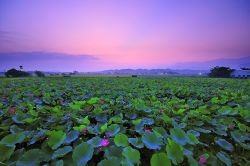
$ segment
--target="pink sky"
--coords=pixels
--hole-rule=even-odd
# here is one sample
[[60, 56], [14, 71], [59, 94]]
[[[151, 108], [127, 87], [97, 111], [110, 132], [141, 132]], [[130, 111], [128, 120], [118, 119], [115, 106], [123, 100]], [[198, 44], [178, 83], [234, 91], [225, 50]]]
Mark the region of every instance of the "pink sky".
[[[56, 60], [52, 61], [48, 60], [42, 62], [49, 64], [48, 69], [59, 70], [67, 70], [92, 71], [117, 68], [154, 68], [166, 66], [178, 63], [193, 61], [204, 61], [221, 58], [234, 58], [248, 56], [250, 55], [250, 3], [246, 0], [193, 0], [189, 1], [179, 0], [128, 0], [124, 1], [108, 0], [82, 0], [55, 0], [19, 1], [15, 0], [9, 1], [0, 1], [0, 53], [27, 52], [52, 52], [68, 54], [72, 56], [89, 55], [95, 57], [95, 60], [72, 61], [72, 64], [65, 62], [66, 65], [59, 67]], [[29, 69], [39, 68], [44, 69], [33, 61], [28, 63], [28, 59], [24, 65]], [[27, 57], [22, 54], [23, 58]], [[6, 68], [11, 66], [5, 65]]]

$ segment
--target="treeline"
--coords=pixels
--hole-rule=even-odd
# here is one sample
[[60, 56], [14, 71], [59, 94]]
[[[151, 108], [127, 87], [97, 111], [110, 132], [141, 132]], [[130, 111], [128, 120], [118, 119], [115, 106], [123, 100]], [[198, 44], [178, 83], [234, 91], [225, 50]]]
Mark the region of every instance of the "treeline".
[[[235, 70], [228, 67], [218, 66], [214, 67], [213, 67], [208, 74], [209, 77], [222, 78], [227, 78], [231, 77], [231, 73]], [[20, 66], [20, 70], [14, 69], [14, 68], [9, 70], [5, 72], [5, 76], [8, 77], [27, 77], [31, 76], [31, 73], [30, 73], [23, 71], [23, 68], [24, 67]], [[45, 77], [45, 74], [41, 71], [35, 71], [35, 75], [38, 77]], [[249, 68], [241, 68], [241, 70], [250, 70]], [[75, 71], [71, 75], [76, 74], [79, 72]], [[64, 77], [65, 75], [68, 76], [66, 74], [62, 74]]]
[[[6, 77], [27, 77], [31, 76], [31, 74], [27, 72], [21, 70], [13, 69], [15, 68], [11, 69], [7, 71], [4, 73]], [[38, 77], [45, 77], [45, 74], [41, 71], [35, 71], [35, 75]]]
[[231, 77], [231, 73], [235, 70], [228, 67], [223, 67], [217, 66], [211, 69], [209, 74], [207, 75], [210, 77], [224, 78], [228, 78]]

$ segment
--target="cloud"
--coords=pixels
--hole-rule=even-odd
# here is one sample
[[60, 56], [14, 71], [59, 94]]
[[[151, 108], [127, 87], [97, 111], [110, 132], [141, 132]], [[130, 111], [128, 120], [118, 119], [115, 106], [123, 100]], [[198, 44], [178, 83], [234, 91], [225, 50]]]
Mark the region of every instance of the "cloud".
[[20, 62], [25, 61], [25, 62], [44, 61], [55, 61], [53, 60], [60, 61], [84, 61], [93, 60], [97, 60], [99, 59], [94, 56], [90, 55], [84, 55], [82, 54], [78, 55], [62, 53], [52, 52], [15, 52], [11, 53], [0, 53], [0, 61], [1, 63], [6, 62], [18, 61]]
[[14, 52], [10, 53], [0, 53], [0, 70], [6, 70], [10, 68], [18, 67], [19, 65], [23, 65], [28, 70], [35, 70], [37, 69], [46, 70], [46, 71], [51, 69], [54, 70], [58, 70], [69, 71], [74, 69], [78, 69], [80, 70], [86, 68], [88, 64], [89, 65], [94, 63], [99, 62], [99, 59], [92, 55], [87, 55], [81, 54], [79, 55], [62, 53], [54, 52]]

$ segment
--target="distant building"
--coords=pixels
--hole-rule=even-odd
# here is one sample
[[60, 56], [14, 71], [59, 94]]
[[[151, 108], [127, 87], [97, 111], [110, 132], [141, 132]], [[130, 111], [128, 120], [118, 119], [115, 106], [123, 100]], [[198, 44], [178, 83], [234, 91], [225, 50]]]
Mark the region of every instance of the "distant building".
[[250, 70], [235, 70], [231, 73], [231, 77], [236, 78], [250, 78]]

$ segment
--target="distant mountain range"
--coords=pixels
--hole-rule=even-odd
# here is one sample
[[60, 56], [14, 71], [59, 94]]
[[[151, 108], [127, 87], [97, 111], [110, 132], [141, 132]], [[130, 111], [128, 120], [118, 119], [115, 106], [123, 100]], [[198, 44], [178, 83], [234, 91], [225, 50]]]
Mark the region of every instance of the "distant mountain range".
[[163, 69], [118, 69], [114, 70], [106, 70], [98, 72], [87, 72], [83, 74], [93, 74], [110, 75], [181, 75], [200, 75], [208, 73], [208, 70], [190, 70], [184, 69], [186, 70], [181, 70]]
[[124, 69], [106, 70], [98, 72], [88, 72], [88, 74], [94, 74], [113, 75], [133, 75], [131, 74], [140, 75], [206, 75], [212, 67], [219, 66], [224, 66], [229, 67], [234, 69], [238, 69], [244, 67], [250, 68], [250, 56], [247, 57], [231, 59], [218, 59], [209, 61], [201, 62], [194, 62], [180, 63], [170, 66], [170, 68], [166, 69]]
[[[51, 75], [60, 74], [75, 74], [80, 75], [78, 74], [93, 75], [206, 75], [212, 67], [219, 66], [226, 66], [234, 69], [238, 69], [243, 67], [250, 68], [250, 56], [247, 56], [247, 57], [231, 59], [220, 59], [203, 62], [195, 62], [179, 63], [171, 66], [167, 66], [169, 67], [165, 69], [120, 69], [106, 70], [95, 72], [78, 72], [74, 73], [70, 72], [51, 72], [45, 71], [46, 74], [53, 74]], [[0, 76], [4, 74], [4, 72], [0, 72]], [[33, 71], [28, 71], [33, 74], [35, 72]]]
[[171, 67], [171, 68], [178, 69], [185, 69], [202, 70], [208, 70], [215, 66], [224, 66], [229, 67], [234, 69], [238, 69], [244, 67], [250, 67], [250, 56], [245, 57], [230, 59], [227, 58], [223, 59], [218, 59], [209, 61], [201, 62], [192, 62], [182, 63], [178, 63], [172, 66]]

